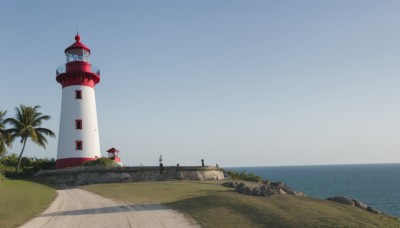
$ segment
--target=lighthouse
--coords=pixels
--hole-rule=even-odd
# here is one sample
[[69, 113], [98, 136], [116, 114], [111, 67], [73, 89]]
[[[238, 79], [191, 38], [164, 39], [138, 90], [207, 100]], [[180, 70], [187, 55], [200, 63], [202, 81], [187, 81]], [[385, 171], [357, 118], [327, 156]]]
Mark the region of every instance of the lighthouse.
[[62, 85], [62, 97], [58, 147], [57, 154], [56, 167], [61, 168], [77, 166], [86, 161], [92, 160], [101, 157], [96, 106], [95, 93], [94, 89], [96, 84], [100, 83], [100, 72], [98, 68], [92, 65], [89, 61], [91, 50], [81, 42], [79, 34], [75, 35], [75, 43], [65, 49], [66, 60], [66, 64], [59, 67], [56, 72], [56, 81]]

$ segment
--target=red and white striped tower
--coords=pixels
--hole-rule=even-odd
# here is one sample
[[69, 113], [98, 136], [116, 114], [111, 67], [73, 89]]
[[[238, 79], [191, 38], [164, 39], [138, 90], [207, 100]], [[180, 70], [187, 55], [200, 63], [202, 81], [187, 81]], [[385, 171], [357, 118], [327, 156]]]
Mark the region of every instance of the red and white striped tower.
[[62, 86], [62, 99], [58, 146], [56, 168], [62, 168], [76, 166], [86, 161], [95, 159], [101, 157], [96, 108], [95, 94], [94, 87], [100, 80], [100, 70], [89, 63], [90, 49], [80, 42], [80, 37], [78, 33], [75, 37], [76, 42], [65, 49], [66, 59], [66, 64], [58, 68], [56, 74], [56, 79]]

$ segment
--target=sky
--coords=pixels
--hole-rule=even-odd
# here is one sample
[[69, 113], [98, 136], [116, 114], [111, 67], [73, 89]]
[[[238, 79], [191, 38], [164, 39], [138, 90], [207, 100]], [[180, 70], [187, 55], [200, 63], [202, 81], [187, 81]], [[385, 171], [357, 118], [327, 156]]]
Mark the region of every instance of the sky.
[[[106, 150], [112, 147], [119, 149], [122, 162], [127, 165], [158, 165], [159, 155], [163, 155], [165, 165], [200, 165], [203, 158], [207, 166], [218, 164], [223, 167], [379, 163], [400, 163], [400, 1], [355, 0], [321, 1], [317, 0], [243, 1], [232, 0], [178, 1], [10, 1], [0, 0], [0, 110], [8, 110], [7, 117], [15, 116], [15, 107], [21, 105], [40, 105], [42, 113], [49, 115], [53, 118], [42, 125], [58, 134], [61, 105], [61, 86], [55, 80], [56, 67], [65, 64], [64, 49], [73, 43], [78, 29], [81, 41], [91, 49], [91, 63], [101, 69], [101, 82], [95, 87], [102, 155], [106, 157]], [[58, 139], [49, 138], [46, 151], [29, 141], [25, 154], [29, 156], [56, 158]], [[22, 145], [16, 140], [8, 153], [19, 153]]]

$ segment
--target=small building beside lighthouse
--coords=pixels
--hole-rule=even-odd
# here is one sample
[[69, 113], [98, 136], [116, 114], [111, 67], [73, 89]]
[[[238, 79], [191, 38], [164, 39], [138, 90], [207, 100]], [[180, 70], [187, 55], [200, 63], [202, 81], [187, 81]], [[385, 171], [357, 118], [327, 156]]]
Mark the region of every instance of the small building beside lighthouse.
[[66, 60], [66, 64], [58, 68], [56, 72], [56, 81], [62, 85], [62, 95], [61, 112], [56, 165], [57, 168], [73, 167], [81, 164], [86, 161], [93, 160], [101, 157], [95, 95], [95, 87], [100, 81], [100, 73], [99, 69], [92, 65], [89, 61], [91, 52], [89, 48], [80, 42], [80, 37], [78, 33], [75, 37], [75, 43], [65, 49]]

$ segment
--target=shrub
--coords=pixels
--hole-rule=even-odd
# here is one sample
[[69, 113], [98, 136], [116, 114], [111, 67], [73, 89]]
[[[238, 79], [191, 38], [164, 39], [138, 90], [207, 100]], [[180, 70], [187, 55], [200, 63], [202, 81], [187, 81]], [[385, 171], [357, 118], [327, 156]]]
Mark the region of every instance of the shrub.
[[14, 166], [15, 168], [18, 162], [18, 156], [17, 158], [16, 154], [10, 154], [12, 155], [2, 157], [0, 160], [0, 164], [4, 166], [5, 167], [12, 167]]
[[15, 167], [17, 166], [18, 160], [17, 156], [14, 154], [10, 154], [12, 155], [2, 157], [0, 160], [0, 165], [2, 168], [3, 172], [6, 177], [12, 178], [25, 177], [29, 177], [31, 176], [40, 170], [56, 169], [55, 168], [55, 166], [56, 162], [54, 158], [50, 159], [45, 158], [45, 159], [38, 158], [34, 157], [33, 158], [23, 157], [21, 160], [20, 172], [18, 173]]
[[0, 165], [0, 181], [5, 179], [4, 168], [4, 166]]
[[15, 167], [14, 167], [6, 166], [8, 167], [4, 167], [4, 169], [3, 169], [5, 177], [10, 178], [16, 178], [23, 177], [22, 173], [18, 173]]
[[112, 160], [108, 158], [104, 157], [100, 158], [97, 158], [99, 159], [87, 161], [82, 164], [82, 166], [92, 166], [109, 167], [113, 167], [118, 165]]
[[262, 177], [260, 176], [258, 176], [253, 173], [248, 173], [245, 171], [240, 172], [232, 171], [228, 170], [227, 173], [231, 178], [231, 179], [236, 180], [244, 180], [256, 182], [262, 182]]

